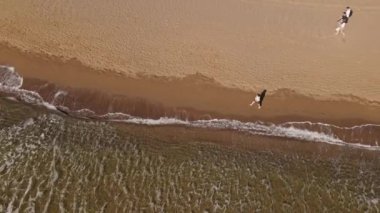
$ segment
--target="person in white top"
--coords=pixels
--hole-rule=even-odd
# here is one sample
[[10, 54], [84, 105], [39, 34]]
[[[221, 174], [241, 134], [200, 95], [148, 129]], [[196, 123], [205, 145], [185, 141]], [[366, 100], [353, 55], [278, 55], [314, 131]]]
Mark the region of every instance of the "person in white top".
[[353, 10], [348, 6], [347, 5], [345, 13], [348, 18], [350, 18], [352, 16], [353, 12]]
[[344, 11], [342, 16], [341, 19], [338, 20], [338, 27], [336, 29], [336, 35], [340, 34], [339, 33], [343, 35], [344, 36], [345, 36], [344, 29], [349, 20], [349, 19], [352, 15], [353, 14], [353, 10], [348, 6], [347, 6], [345, 11]]
[[348, 22], [348, 17], [347, 17], [345, 12], [343, 12], [343, 14], [341, 18], [341, 19], [338, 20], [338, 27], [336, 29], [336, 34], [337, 36], [340, 32], [344, 37], [345, 35], [344, 30], [345, 26]]
[[257, 94], [252, 102], [251, 102], [250, 106], [252, 106], [256, 103], [258, 104], [258, 108], [261, 109], [265, 95], [266, 94], [266, 90], [261, 91], [263, 92]]

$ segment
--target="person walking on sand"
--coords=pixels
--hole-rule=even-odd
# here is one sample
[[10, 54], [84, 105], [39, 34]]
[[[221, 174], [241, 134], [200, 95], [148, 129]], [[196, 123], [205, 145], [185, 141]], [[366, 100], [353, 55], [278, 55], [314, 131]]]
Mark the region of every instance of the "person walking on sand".
[[344, 37], [345, 35], [344, 30], [345, 26], [348, 22], [348, 17], [346, 16], [346, 12], [343, 12], [343, 14], [341, 18], [342, 19], [340, 19], [336, 22], [338, 22], [338, 27], [336, 29], [336, 34], [337, 36], [340, 32]]
[[353, 16], [353, 11], [348, 5], [346, 8], [345, 15], [348, 17], [346, 18], [351, 18], [352, 14]]
[[258, 109], [261, 109], [265, 95], [267, 90], [265, 88], [261, 93], [257, 93], [256, 97], [254, 99], [251, 103], [250, 106], [252, 106], [256, 103], [258, 103]]
[[338, 27], [336, 29], [336, 34], [337, 36], [340, 32], [343, 36], [345, 35], [344, 30], [345, 27], [348, 22], [349, 18], [353, 15], [353, 10], [348, 6], [347, 6], [345, 11], [343, 13], [342, 18], [338, 20]]

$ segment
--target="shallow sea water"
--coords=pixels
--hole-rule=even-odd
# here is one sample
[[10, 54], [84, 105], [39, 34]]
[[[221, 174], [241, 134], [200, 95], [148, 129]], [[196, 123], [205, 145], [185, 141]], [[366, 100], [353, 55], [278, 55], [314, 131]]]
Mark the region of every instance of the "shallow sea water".
[[292, 212], [296, 211], [317, 212], [325, 211], [336, 212], [364, 211], [373, 212], [380, 212], [380, 157], [351, 159], [343, 154], [330, 158], [317, 158], [297, 153], [277, 153], [265, 151], [247, 151], [230, 148], [200, 140], [179, 141], [174, 137], [150, 137], [148, 126], [141, 125], [137, 128], [148, 129], [143, 135], [130, 130], [130, 124], [119, 124], [94, 120], [78, 119], [37, 107], [14, 101], [0, 98], [0, 212], [133, 212], [137, 211], [156, 212], [226, 212], [281, 211]]

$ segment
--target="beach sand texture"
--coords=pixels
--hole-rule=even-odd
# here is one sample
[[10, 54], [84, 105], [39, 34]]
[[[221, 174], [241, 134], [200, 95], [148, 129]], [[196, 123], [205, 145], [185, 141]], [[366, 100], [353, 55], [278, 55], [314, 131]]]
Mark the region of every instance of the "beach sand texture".
[[[76, 58], [85, 64], [100, 69], [106, 69], [124, 73], [130, 76], [153, 75], [160, 76], [181, 77], [198, 73], [213, 79], [225, 86], [251, 91], [265, 88], [269, 90], [288, 88], [304, 94], [316, 94], [326, 97], [336, 94], [360, 96], [370, 100], [380, 101], [380, 41], [380, 28], [376, 22], [380, 17], [380, 2], [373, 0], [356, 1], [320, 0], [316, 1], [306, 0], [283, 1], [245, 0], [193, 0], [189, 1], [171, 0], [115, 0], [111, 1], [91, 0], [1, 0], [0, 5], [0, 40], [28, 51], [42, 52], [61, 57], [65, 59]], [[345, 38], [334, 35], [337, 20], [347, 4], [354, 9], [354, 15], [347, 25]]]
[[[110, 212], [126, 211], [177, 212], [249, 211], [300, 212], [320, 211], [343, 212], [372, 212], [380, 210], [380, 59], [380, 28], [376, 22], [380, 17], [380, 1], [373, 0], [111, 0], [0, 0], [0, 131], [0, 212], [57, 212], [65, 209]], [[336, 22], [347, 5], [353, 7], [354, 13], [346, 28], [346, 38], [335, 34]], [[256, 93], [265, 88], [268, 92], [262, 110], [249, 106]]]

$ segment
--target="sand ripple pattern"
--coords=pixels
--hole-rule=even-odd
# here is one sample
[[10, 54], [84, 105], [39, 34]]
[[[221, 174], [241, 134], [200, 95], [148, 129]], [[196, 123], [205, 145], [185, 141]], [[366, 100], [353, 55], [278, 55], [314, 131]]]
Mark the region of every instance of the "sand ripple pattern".
[[34, 118], [26, 119], [16, 125], [6, 127], [0, 126], [0, 212], [91, 212], [142, 211], [163, 212], [174, 211], [181, 212], [189, 210], [214, 212], [227, 211], [312, 211], [316, 210], [367, 211], [380, 211], [380, 185], [379, 178], [380, 170], [379, 163], [367, 161], [353, 162], [343, 157], [330, 160], [303, 157], [302, 155], [279, 155], [268, 152], [260, 152], [254, 153], [229, 150], [216, 146], [199, 143], [192, 144], [168, 143], [130, 135], [124, 133], [107, 123], [86, 121], [65, 118], [52, 114], [43, 114]]

